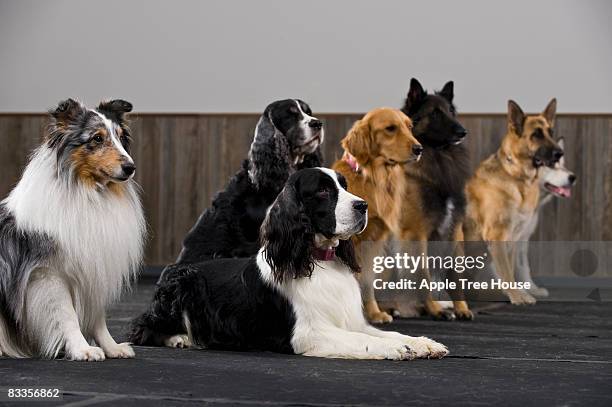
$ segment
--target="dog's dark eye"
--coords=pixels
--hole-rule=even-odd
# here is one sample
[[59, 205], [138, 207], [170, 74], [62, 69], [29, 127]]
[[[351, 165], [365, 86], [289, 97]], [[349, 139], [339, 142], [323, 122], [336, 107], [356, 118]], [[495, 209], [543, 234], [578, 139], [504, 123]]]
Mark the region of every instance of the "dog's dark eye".
[[97, 134], [95, 135], [94, 135], [92, 139], [95, 143], [99, 144], [103, 142], [104, 140], [104, 139], [101, 135]]
[[540, 139], [544, 138], [544, 134], [542, 130], [541, 129], [537, 129], [537, 130], [533, 132], [532, 137], [539, 139]]
[[385, 128], [387, 130], [385, 131], [391, 132], [395, 132], [397, 128], [395, 125], [390, 125]]

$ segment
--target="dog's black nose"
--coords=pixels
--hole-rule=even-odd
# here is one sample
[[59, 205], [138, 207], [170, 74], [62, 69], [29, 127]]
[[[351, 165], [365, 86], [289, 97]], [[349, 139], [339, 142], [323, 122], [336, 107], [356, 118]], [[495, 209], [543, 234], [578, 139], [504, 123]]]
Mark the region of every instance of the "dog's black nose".
[[317, 130], [322, 128], [323, 126], [323, 122], [317, 119], [314, 119], [310, 121], [308, 125], [312, 128]]
[[462, 127], [458, 127], [460, 128], [457, 128], [455, 133], [461, 138], [462, 138], [466, 137], [468, 133], [466, 129]]
[[353, 204], [353, 208], [359, 212], [363, 214], [365, 214], [367, 210], [368, 206], [367, 202], [365, 201], [354, 201]]
[[568, 179], [571, 185], [572, 184], [576, 181], [576, 176], [574, 174], [570, 174], [568, 178]]
[[128, 163], [130, 164], [123, 164], [122, 166], [122, 170], [126, 176], [128, 176], [132, 175], [135, 171], [136, 168], [134, 164], [132, 163]]
[[414, 155], [419, 156], [422, 154], [423, 150], [423, 149], [422, 145], [418, 144], [412, 147], [412, 151]]
[[564, 155], [563, 151], [559, 149], [555, 149], [553, 153], [553, 158], [554, 162], [558, 162], [563, 156]]

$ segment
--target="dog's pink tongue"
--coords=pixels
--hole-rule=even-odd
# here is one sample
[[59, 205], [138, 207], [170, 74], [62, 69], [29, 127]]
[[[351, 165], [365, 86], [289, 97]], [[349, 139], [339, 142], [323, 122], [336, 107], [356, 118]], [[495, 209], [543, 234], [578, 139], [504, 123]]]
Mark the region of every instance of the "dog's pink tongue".
[[559, 188], [561, 189], [561, 193], [565, 198], [569, 198], [571, 195], [571, 189], [567, 187], [563, 187], [565, 188]]
[[569, 198], [571, 195], [571, 189], [568, 187], [555, 187], [554, 190], [557, 194], [565, 198]]

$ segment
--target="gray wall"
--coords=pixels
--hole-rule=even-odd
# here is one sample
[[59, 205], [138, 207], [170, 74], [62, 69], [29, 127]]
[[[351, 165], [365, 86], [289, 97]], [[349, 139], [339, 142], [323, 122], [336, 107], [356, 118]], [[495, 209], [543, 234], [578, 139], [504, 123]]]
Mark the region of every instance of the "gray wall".
[[456, 81], [457, 104], [462, 112], [502, 112], [507, 98], [515, 98], [527, 111], [541, 110], [552, 95], [559, 98], [561, 112], [612, 112], [612, 30], [609, 23], [612, 16], [612, 2], [604, 0], [408, 1], [332, 1], [328, 0], [274, 1], [126, 1], [116, 0], [94, 1], [67, 0], [63, 1], [0, 0], [0, 112], [39, 112], [55, 104], [58, 99], [73, 95], [91, 104], [105, 97], [123, 97], [132, 101], [140, 112], [258, 112], [272, 99], [297, 96], [309, 101], [317, 112], [362, 112], [378, 105], [399, 105], [412, 75], [420, 78], [427, 87], [440, 87], [448, 78]]

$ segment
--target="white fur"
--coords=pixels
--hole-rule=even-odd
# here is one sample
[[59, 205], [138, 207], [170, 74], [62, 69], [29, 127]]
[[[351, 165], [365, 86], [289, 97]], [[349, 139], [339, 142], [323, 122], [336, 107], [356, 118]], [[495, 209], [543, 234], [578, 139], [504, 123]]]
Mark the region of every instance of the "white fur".
[[[111, 193], [106, 189], [94, 189], [58, 178], [55, 152], [43, 144], [34, 154], [19, 183], [4, 202], [16, 220], [17, 227], [21, 230], [46, 234], [57, 244], [57, 254], [42, 267], [34, 271], [28, 283], [22, 321], [32, 353], [43, 357], [54, 358], [64, 347], [68, 358], [79, 360], [102, 360], [106, 357], [134, 357], [133, 351], [126, 345], [117, 345], [106, 328], [105, 313], [107, 306], [118, 298], [140, 266], [143, 253], [145, 222], [135, 184], [130, 181], [125, 185], [125, 193], [121, 196]], [[92, 337], [102, 349], [89, 346], [88, 342]]]
[[318, 169], [331, 177], [334, 181], [338, 190], [338, 199], [336, 204], [335, 213], [336, 224], [335, 233], [336, 235], [344, 237], [355, 232], [353, 228], [355, 224], [355, 211], [353, 207], [353, 203], [362, 201], [364, 200], [350, 193], [339, 184], [336, 172], [327, 168], [318, 167]]
[[296, 320], [291, 342], [294, 352], [308, 356], [356, 359], [392, 359], [396, 360], [420, 358], [440, 358], [448, 353], [445, 346], [427, 338], [406, 336], [396, 332], [382, 331], [368, 324], [363, 314], [359, 286], [349, 269], [337, 261], [318, 262], [310, 278], [289, 279], [280, 284], [276, 283], [273, 278], [271, 268], [265, 260], [262, 248], [257, 257], [257, 263], [263, 280], [275, 288], [288, 299], [294, 310]]
[[450, 197], [446, 202], [446, 213], [444, 218], [438, 228], [438, 234], [441, 236], [446, 236], [451, 226], [451, 224], [455, 207]]
[[[300, 123], [300, 127], [302, 128], [306, 144], [312, 139], [313, 135], [313, 131], [309, 124], [312, 120], [319, 120], [315, 117], [311, 116], [304, 112], [300, 105], [299, 101], [294, 100], [302, 116]], [[322, 144], [324, 140], [324, 130], [322, 127], [319, 134], [319, 139], [318, 143], [313, 143], [310, 153], [314, 152], [318, 146]]]

